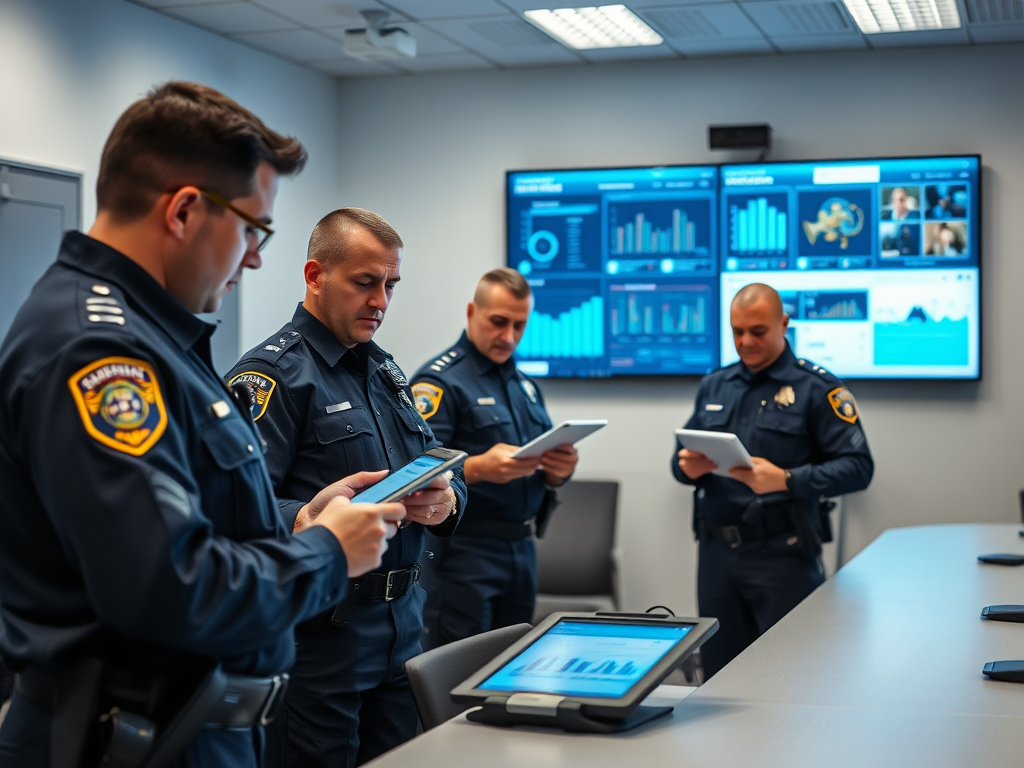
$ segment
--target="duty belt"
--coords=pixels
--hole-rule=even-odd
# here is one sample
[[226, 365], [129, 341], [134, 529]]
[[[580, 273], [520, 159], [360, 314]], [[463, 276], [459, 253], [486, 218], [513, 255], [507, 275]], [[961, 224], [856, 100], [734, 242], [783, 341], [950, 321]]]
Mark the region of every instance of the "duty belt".
[[533, 529], [532, 525], [534, 518], [522, 521], [517, 521], [490, 519], [481, 519], [470, 517], [464, 517], [460, 522], [456, 531], [456, 535], [469, 535], [496, 538], [504, 540], [513, 541], [524, 539], [533, 535]]
[[[269, 724], [280, 710], [289, 678], [288, 674], [260, 677], [225, 673], [227, 682], [223, 695], [206, 716], [205, 729], [243, 729]], [[46, 708], [53, 708], [57, 690], [57, 682], [54, 676], [39, 667], [28, 666], [15, 675], [14, 688], [20, 695], [33, 704]]]
[[350, 580], [346, 598], [336, 606], [330, 617], [331, 624], [341, 627], [345, 626], [357, 602], [368, 600], [381, 600], [389, 602], [403, 597], [420, 578], [421, 566], [418, 562], [410, 568], [385, 572], [370, 572], [361, 577]]
[[741, 522], [735, 525], [719, 525], [702, 518], [699, 524], [711, 537], [724, 542], [732, 548], [736, 548], [746, 543], [765, 540], [788, 534], [796, 536], [796, 531], [787, 512], [783, 509], [776, 512], [767, 510], [763, 513], [761, 526], [754, 526]]

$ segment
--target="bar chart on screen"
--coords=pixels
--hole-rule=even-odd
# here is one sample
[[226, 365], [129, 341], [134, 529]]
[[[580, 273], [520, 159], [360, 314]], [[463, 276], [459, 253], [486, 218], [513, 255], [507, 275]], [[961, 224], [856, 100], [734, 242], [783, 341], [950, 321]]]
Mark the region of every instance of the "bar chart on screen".
[[653, 200], [613, 202], [608, 203], [609, 239], [609, 255], [616, 258], [657, 254], [675, 255], [708, 256], [710, 252], [710, 230], [711, 200], [700, 199], [684, 200]]
[[763, 195], [731, 195], [728, 199], [727, 217], [728, 225], [728, 254], [739, 256], [757, 254], [782, 254], [787, 252], [789, 243], [788, 226], [788, 218], [786, 210], [787, 198], [785, 194], [767, 194]]
[[524, 334], [517, 349], [517, 357], [521, 359], [586, 359], [599, 358], [604, 355], [604, 299], [600, 294], [596, 295], [583, 289], [553, 289], [544, 294], [531, 314]]
[[647, 284], [626, 283], [610, 286], [610, 325], [612, 336], [667, 335], [671, 336], [702, 335], [708, 332], [709, 322], [709, 288], [705, 286], [686, 286], [652, 283]]

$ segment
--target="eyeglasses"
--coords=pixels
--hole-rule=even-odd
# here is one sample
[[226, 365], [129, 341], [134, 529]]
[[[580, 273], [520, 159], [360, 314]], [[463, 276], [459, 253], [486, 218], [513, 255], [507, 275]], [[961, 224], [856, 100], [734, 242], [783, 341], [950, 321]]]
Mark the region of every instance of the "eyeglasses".
[[259, 232], [256, 250], [260, 251], [264, 248], [274, 231], [270, 226], [240, 209], [222, 196], [204, 189], [198, 188], [201, 193], [213, 202], [227, 209], [239, 216], [253, 228]]

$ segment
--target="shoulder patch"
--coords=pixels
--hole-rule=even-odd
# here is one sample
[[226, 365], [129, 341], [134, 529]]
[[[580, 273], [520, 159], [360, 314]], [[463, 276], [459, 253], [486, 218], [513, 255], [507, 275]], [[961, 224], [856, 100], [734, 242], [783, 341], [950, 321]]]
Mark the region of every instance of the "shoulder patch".
[[411, 388], [415, 405], [421, 417], [426, 420], [435, 415], [444, 392], [442, 388], [427, 382], [416, 382]]
[[854, 397], [850, 391], [845, 388], [842, 387], [834, 389], [828, 393], [828, 400], [833, 410], [839, 418], [851, 424], [855, 424], [858, 420], [859, 416]]
[[88, 434], [102, 444], [132, 456], [143, 456], [160, 438], [167, 427], [167, 412], [155, 373], [150, 363], [136, 359], [120, 357], [106, 357], [98, 360], [79, 370], [68, 379], [68, 384]]
[[229, 386], [238, 383], [242, 383], [248, 388], [250, 395], [250, 409], [254, 421], [258, 421], [264, 414], [268, 406], [271, 395], [276, 388], [277, 382], [265, 374], [253, 371], [245, 371], [231, 378], [228, 383]]

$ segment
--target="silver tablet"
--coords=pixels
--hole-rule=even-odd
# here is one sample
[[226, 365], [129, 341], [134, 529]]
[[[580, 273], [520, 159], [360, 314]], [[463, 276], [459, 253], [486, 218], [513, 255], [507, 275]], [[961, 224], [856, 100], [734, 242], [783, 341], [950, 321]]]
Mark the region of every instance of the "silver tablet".
[[681, 445], [688, 450], [701, 453], [705, 455], [717, 464], [714, 474], [728, 476], [729, 470], [735, 467], [753, 468], [753, 462], [747, 450], [738, 437], [733, 433], [686, 429], [676, 429], [675, 433]]
[[563, 444], [574, 444], [580, 440], [607, 425], [608, 420], [569, 420], [561, 423], [531, 441], [512, 454], [512, 458], [536, 458], [541, 456], [545, 451], [554, 449]]

